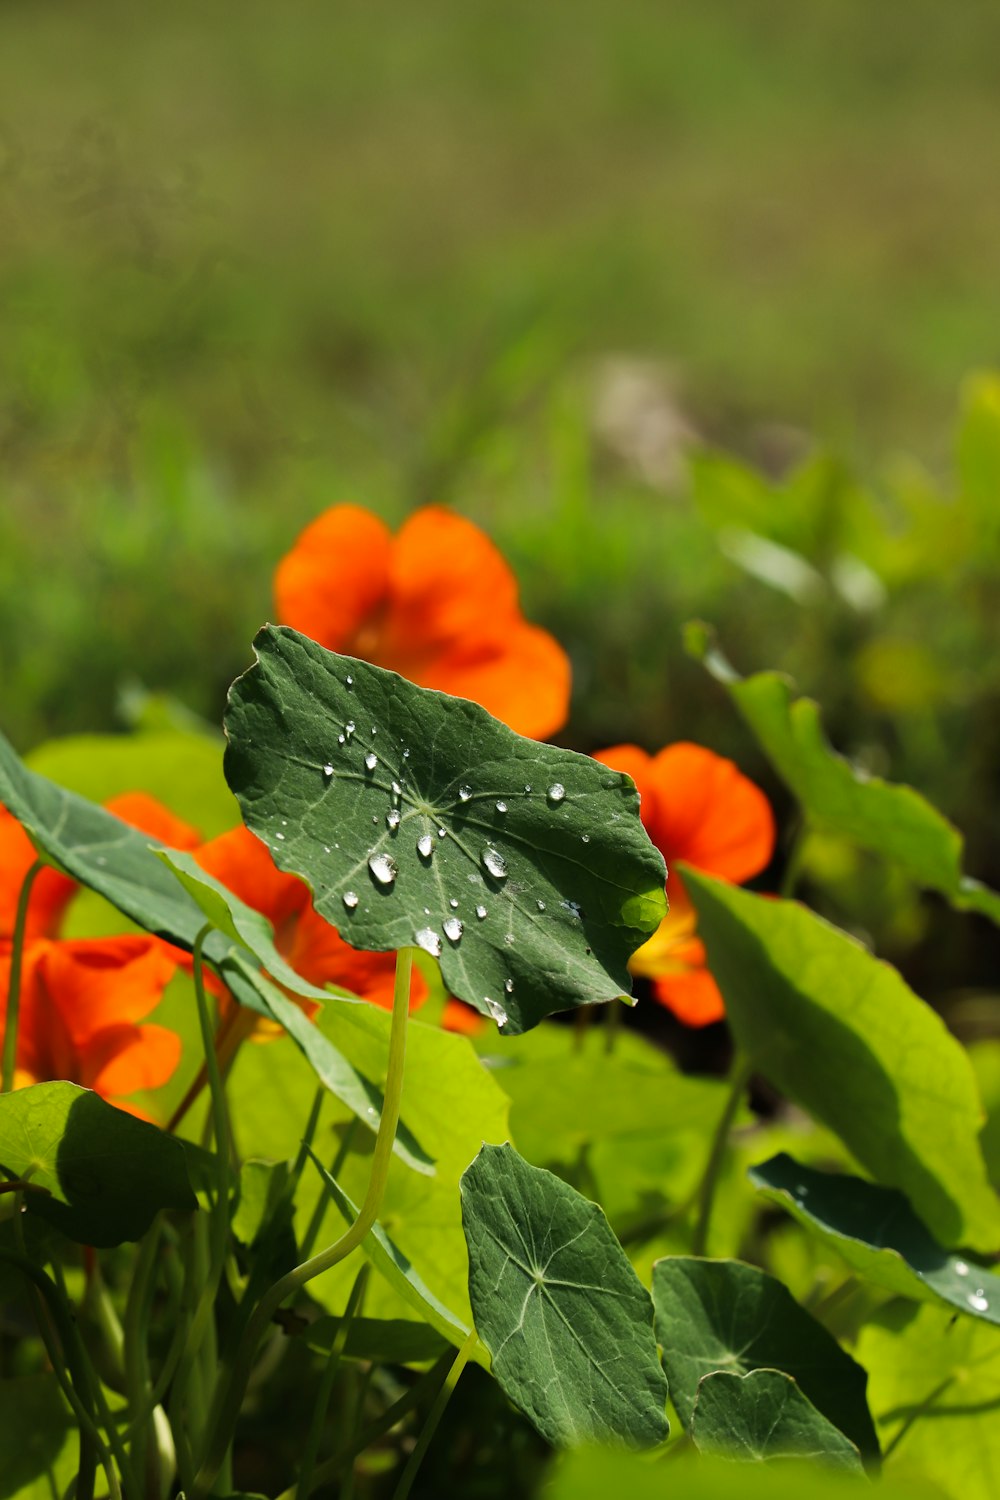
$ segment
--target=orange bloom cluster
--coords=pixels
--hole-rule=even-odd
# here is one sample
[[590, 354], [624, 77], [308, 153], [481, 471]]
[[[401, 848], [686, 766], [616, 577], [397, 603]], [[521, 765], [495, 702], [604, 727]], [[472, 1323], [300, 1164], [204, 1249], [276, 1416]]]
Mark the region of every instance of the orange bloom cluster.
[[649, 835], [667, 861], [669, 910], [655, 934], [631, 957], [631, 971], [650, 980], [656, 998], [688, 1026], [704, 1026], [723, 1017], [725, 1010], [722, 994], [706, 966], [705, 948], [696, 932], [696, 914], [673, 864], [679, 860], [722, 880], [739, 883], [759, 873], [770, 862], [775, 840], [774, 820], [767, 798], [732, 762], [700, 746], [683, 741], [666, 747], [653, 757], [633, 745], [620, 745], [599, 753], [596, 759], [633, 777], [641, 796], [640, 815]]
[[439, 507], [425, 507], [409, 517], [394, 538], [382, 520], [352, 504], [329, 508], [304, 530], [275, 573], [275, 600], [279, 618], [327, 647], [395, 671], [417, 684], [476, 701], [522, 735], [542, 739], [560, 730], [568, 715], [570, 671], [567, 655], [549, 633], [526, 622], [519, 609], [516, 577], [493, 544], [473, 523]]
[[[180, 1059], [181, 1040], [167, 1028], [140, 1023], [154, 1009], [177, 966], [170, 950], [160, 940], [140, 934], [77, 940], [59, 938], [62, 917], [78, 886], [68, 877], [46, 866], [34, 879], [27, 910], [21, 976], [21, 995], [15, 1070], [15, 1085], [64, 1079], [92, 1089], [117, 1103], [134, 1092], [159, 1087], [171, 1077]], [[10, 979], [15, 913], [23, 880], [37, 857], [32, 843], [12, 815], [0, 808], [0, 1023], [4, 1022]], [[149, 797], [136, 792], [107, 803], [108, 810], [151, 835], [190, 849], [198, 836]]]

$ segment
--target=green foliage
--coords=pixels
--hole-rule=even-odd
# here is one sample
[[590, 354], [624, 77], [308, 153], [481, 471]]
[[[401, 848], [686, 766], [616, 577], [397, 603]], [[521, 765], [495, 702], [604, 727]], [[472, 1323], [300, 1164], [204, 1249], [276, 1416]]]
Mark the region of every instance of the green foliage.
[[[725, 1447], [725, 1428], [714, 1438], [709, 1424], [704, 1378], [718, 1370], [740, 1377], [756, 1371], [781, 1372], [793, 1382], [807, 1402], [866, 1455], [877, 1455], [878, 1445], [865, 1397], [866, 1372], [841, 1348], [827, 1330], [798, 1305], [781, 1282], [754, 1267], [737, 1262], [674, 1256], [654, 1264], [652, 1289], [658, 1341], [661, 1345], [673, 1403], [686, 1427], [692, 1429], [696, 1414], [703, 1422], [698, 1446]], [[751, 1391], [756, 1389], [762, 1410], [754, 1419], [763, 1422], [768, 1401], [775, 1397], [779, 1408], [786, 1397], [796, 1409], [799, 1403], [779, 1384], [768, 1390], [748, 1386], [716, 1388], [710, 1400], [715, 1419], [721, 1418], [729, 1401], [744, 1416], [751, 1405]]]
[[447, 988], [516, 1035], [556, 1009], [617, 999], [631, 990], [626, 959], [655, 929], [665, 910], [663, 861], [638, 821], [638, 799], [631, 779], [584, 757], [516, 736], [475, 704], [415, 687], [393, 673], [327, 651], [292, 630], [265, 628], [255, 640], [258, 663], [233, 686], [227, 716], [226, 774], [250, 827], [267, 843], [278, 867], [309, 879], [317, 910], [338, 926], [353, 946], [382, 951], [416, 944], [439, 958]]
[[910, 991], [896, 971], [874, 959], [857, 943], [796, 903], [765, 899], [685, 870], [712, 969], [726, 998], [729, 1019], [739, 1048], [770, 1080], [838, 1134], [857, 1159], [883, 1183], [900, 1188], [927, 1225], [945, 1245], [965, 1244], [989, 1252], [1000, 1246], [1000, 1209], [988, 1182], [978, 1142], [981, 1110], [968, 1057], [932, 1010]]
[[722, 1370], [706, 1375], [699, 1384], [691, 1422], [691, 1436], [700, 1450], [742, 1461], [770, 1462], [793, 1458], [860, 1472], [861, 1462], [857, 1449], [811, 1404], [791, 1377], [773, 1369], [756, 1369], [744, 1374]]
[[152, 1126], [106, 1103], [100, 1096], [67, 1082], [40, 1084], [0, 1096], [0, 1165], [9, 1177], [31, 1181], [25, 1193], [26, 1206], [68, 1236], [84, 1244], [106, 1247], [141, 1238], [160, 1209], [192, 1212], [198, 1207], [188, 1177], [183, 1146]]
[[462, 1178], [463, 1221], [470, 1254], [470, 1293], [477, 1330], [491, 1354], [493, 1372], [505, 1392], [549, 1440], [559, 1446], [597, 1440], [617, 1440], [638, 1447], [652, 1447], [667, 1437], [666, 1383], [656, 1354], [651, 1301], [626, 1260], [600, 1209], [548, 1172], [531, 1167], [508, 1145], [484, 1148]]

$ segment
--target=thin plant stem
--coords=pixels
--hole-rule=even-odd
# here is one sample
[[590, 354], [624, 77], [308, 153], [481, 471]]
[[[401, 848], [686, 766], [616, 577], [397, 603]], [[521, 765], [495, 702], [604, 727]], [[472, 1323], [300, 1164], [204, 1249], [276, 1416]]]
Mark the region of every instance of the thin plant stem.
[[724, 1159], [731, 1128], [739, 1108], [745, 1088], [752, 1074], [752, 1066], [748, 1059], [737, 1053], [733, 1060], [727, 1101], [714, 1132], [708, 1157], [697, 1195], [698, 1211], [692, 1239], [692, 1255], [699, 1256], [705, 1255], [719, 1173]]
[[436, 1397], [414, 1448], [404, 1469], [394, 1494], [393, 1500], [407, 1500], [414, 1480], [446, 1407], [477, 1341], [477, 1334], [474, 1327], [457, 1353], [443, 1384]]
[[155, 1278], [156, 1257], [159, 1248], [161, 1220], [158, 1215], [141, 1243], [125, 1308], [123, 1351], [130, 1425], [131, 1446], [130, 1451], [133, 1466], [141, 1482], [146, 1470], [147, 1422], [136, 1422], [136, 1418], [145, 1404], [149, 1388], [149, 1371], [147, 1341], [147, 1328]]
[[17, 903], [12, 939], [9, 982], [5, 1016], [5, 1024], [0, 1073], [0, 1093], [12, 1091], [15, 1075], [24, 944], [29, 902], [34, 880], [44, 866], [42, 860], [36, 860], [27, 871], [22, 882]]
[[309, 1492], [310, 1478], [316, 1464], [334, 1384], [353, 1321], [362, 1303], [370, 1273], [370, 1264], [366, 1262], [360, 1269], [352, 1287], [344, 1313], [319, 1383], [312, 1419], [305, 1443], [296, 1491], [297, 1500], [304, 1500]]
[[[319, 1197], [301, 1243], [301, 1250], [306, 1259], [311, 1255], [329, 1206], [329, 1196], [324, 1192]], [[335, 1180], [343, 1168], [351, 1149], [359, 1122], [355, 1115], [349, 1122], [333, 1163], [330, 1169], [330, 1174]], [[310, 1148], [305, 1146], [306, 1157], [310, 1156]]]
[[882, 1462], [886, 1461], [915, 1423], [930, 1410], [944, 1393], [954, 1382], [956, 1376], [952, 1374], [943, 1379], [910, 1413], [893, 1437], [882, 1450]]
[[610, 1056], [614, 1052], [621, 1027], [622, 1015], [622, 1002], [618, 1000], [612, 1000], [609, 1005], [604, 1031], [605, 1053]]
[[280, 1305], [314, 1278], [340, 1262], [363, 1241], [376, 1220], [386, 1188], [398, 1122], [402, 1090], [413, 951], [407, 947], [397, 952], [392, 1016], [383, 1104], [374, 1150], [367, 1193], [357, 1219], [336, 1242], [281, 1277], [260, 1300], [247, 1322], [232, 1364], [223, 1367], [207, 1430], [205, 1455], [192, 1488], [191, 1500], [203, 1500], [210, 1492], [234, 1432], [257, 1348]]
[[785, 866], [779, 888], [779, 894], [782, 898], [789, 899], [793, 897], [801, 874], [805, 852], [811, 830], [808, 820], [803, 816], [794, 835], [786, 860]]

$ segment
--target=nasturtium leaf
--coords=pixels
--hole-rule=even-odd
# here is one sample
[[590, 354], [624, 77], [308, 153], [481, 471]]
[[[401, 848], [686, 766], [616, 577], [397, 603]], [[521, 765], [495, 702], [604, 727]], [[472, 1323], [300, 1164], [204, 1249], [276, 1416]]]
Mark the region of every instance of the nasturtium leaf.
[[0, 1500], [49, 1500], [64, 1493], [78, 1473], [79, 1439], [74, 1418], [53, 1374], [47, 1373], [0, 1380], [0, 1453], [4, 1454], [0, 1474]]
[[109, 735], [79, 735], [47, 741], [25, 755], [26, 766], [82, 797], [101, 803], [121, 793], [141, 791], [153, 796], [207, 839], [232, 828], [239, 820], [239, 811], [221, 771], [224, 744], [221, 734], [176, 730]]
[[783, 1153], [751, 1169], [749, 1178], [768, 1198], [785, 1208], [810, 1231], [820, 1234], [860, 1276], [906, 1297], [935, 1302], [941, 1300], [964, 1313], [1000, 1325], [1000, 1281], [990, 1267], [943, 1249], [913, 1212], [903, 1195], [850, 1175], [826, 1173], [803, 1166]]
[[859, 1163], [882, 1183], [904, 1191], [916, 1213], [942, 1243], [993, 1252], [1000, 1244], [1000, 1205], [989, 1184], [978, 1141], [982, 1115], [969, 1058], [932, 1009], [919, 999], [890, 966], [873, 958], [856, 942], [796, 902], [766, 899], [685, 868], [684, 880], [697, 910], [699, 928], [739, 1048], [768, 1079], [841, 1137]]
[[[400, 1296], [418, 1312], [422, 1318], [451, 1343], [459, 1347], [465, 1342], [471, 1330], [458, 1319], [433, 1293], [407, 1258], [392, 1241], [377, 1221], [362, 1243], [362, 1249], [374, 1266]], [[343, 1216], [347, 1227], [355, 1221], [359, 1210], [316, 1156], [310, 1153], [326, 1189]], [[472, 1357], [487, 1365], [488, 1359], [485, 1350], [477, 1345]]]
[[627, 958], [656, 928], [665, 910], [663, 862], [638, 820], [638, 795], [630, 779], [583, 755], [521, 738], [471, 702], [417, 687], [394, 673], [332, 653], [288, 628], [264, 627], [254, 642], [258, 662], [230, 689], [225, 772], [250, 828], [266, 841], [278, 866], [309, 881], [317, 908], [354, 947], [382, 951], [417, 945], [439, 958], [448, 991], [492, 1016], [512, 1034], [528, 1029], [554, 1010], [617, 999], [630, 992]]
[[66, 1081], [38, 1084], [0, 1096], [0, 1167], [16, 1179], [27, 1175], [32, 1185], [48, 1192], [27, 1191], [25, 1205], [74, 1240], [100, 1248], [140, 1239], [160, 1209], [190, 1212], [197, 1208], [181, 1143], [149, 1124], [107, 1103], [95, 1094]]
[[477, 1331], [492, 1356], [492, 1371], [508, 1398], [527, 1415], [542, 1435], [558, 1447], [599, 1440], [649, 1448], [667, 1438], [667, 1385], [657, 1353], [651, 1299], [630, 1266], [601, 1209], [545, 1169], [532, 1167], [510, 1146], [485, 1146], [461, 1178], [462, 1210], [470, 1261], [470, 1294]]
[[689, 1431], [698, 1450], [737, 1460], [763, 1462], [790, 1459], [808, 1459], [816, 1464], [863, 1472], [859, 1451], [808, 1399], [790, 1376], [775, 1369], [755, 1369], [744, 1375], [720, 1371], [704, 1376], [699, 1386]]
[[961, 909], [976, 910], [1000, 923], [1000, 895], [963, 874], [964, 841], [960, 832], [915, 789], [862, 773], [832, 748], [823, 731], [818, 703], [806, 697], [794, 698], [791, 683], [781, 674], [769, 670], [741, 679], [701, 627], [691, 627], [687, 635], [690, 648], [725, 687], [770, 760], [816, 829], [840, 835], [896, 864], [919, 886], [940, 892]]
[[231, 1219], [231, 1231], [244, 1245], [252, 1245], [257, 1236], [281, 1206], [287, 1193], [290, 1173], [288, 1162], [251, 1159], [243, 1163], [240, 1169], [238, 1203]]
[[953, 1500], [995, 1500], [1000, 1466], [1000, 1330], [970, 1319], [957, 1319], [948, 1309], [895, 1300], [875, 1314], [861, 1330], [855, 1351], [869, 1372], [869, 1397], [884, 1450], [886, 1478], [902, 1485], [928, 1480]]
[[866, 1374], [827, 1331], [795, 1301], [783, 1283], [759, 1269], [739, 1261], [670, 1256], [654, 1264], [652, 1290], [657, 1338], [661, 1346], [673, 1403], [684, 1425], [690, 1427], [702, 1377], [720, 1371], [742, 1375], [761, 1368], [780, 1371], [793, 1379], [806, 1398], [863, 1453], [876, 1455], [879, 1447], [865, 1397]]
[[[350, 1324], [343, 1352], [345, 1357], [369, 1361], [375, 1364], [420, 1364], [436, 1360], [452, 1346], [429, 1323], [397, 1319], [355, 1317]], [[321, 1317], [309, 1325], [305, 1338], [310, 1348], [329, 1354], [342, 1325], [342, 1318]]]

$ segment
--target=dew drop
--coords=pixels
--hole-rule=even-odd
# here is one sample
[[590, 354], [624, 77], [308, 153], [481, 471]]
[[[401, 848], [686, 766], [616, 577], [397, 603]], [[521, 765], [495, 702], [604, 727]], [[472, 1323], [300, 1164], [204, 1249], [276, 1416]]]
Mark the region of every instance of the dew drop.
[[349, 890], [343, 894], [342, 899], [344, 906], [349, 910], [353, 910], [358, 906], [359, 898], [356, 892], [352, 890]]
[[459, 904], [457, 898], [451, 898], [449, 901], [449, 905], [452, 909], [456, 909]]
[[369, 771], [374, 771], [378, 763], [378, 759], [375, 753], [370, 751], [365, 755], [364, 760], [365, 767]]
[[968, 1265], [963, 1261], [959, 1260], [955, 1262], [954, 1269], [957, 1275], [964, 1276], [968, 1274]]
[[329, 779], [333, 777], [334, 773], [334, 768], [332, 764], [326, 763], [322, 768], [322, 773], [325, 779]]
[[371, 734], [374, 738], [378, 731], [376, 726], [372, 726], [371, 730]]
[[565, 797], [565, 787], [559, 782], [553, 784], [548, 788], [547, 797], [549, 801], [556, 804], [562, 801]]
[[498, 1027], [502, 1027], [508, 1022], [508, 1016], [503, 1006], [488, 996], [484, 996], [484, 1002], [490, 1014], [495, 1021]]
[[504, 983], [505, 992], [509, 994], [513, 992], [514, 988], [514, 983], [511, 978], [507, 978]]
[[452, 942], [456, 944], [460, 941], [464, 932], [464, 923], [457, 917], [452, 916], [446, 919], [442, 925], [445, 936]]
[[324, 846], [324, 852], [329, 855], [331, 853], [331, 849], [330, 846]]
[[391, 793], [395, 799], [400, 799], [402, 795], [402, 787], [397, 781], [393, 780], [391, 784]]
[[476, 916], [480, 920], [484, 920], [487, 915], [487, 908], [483, 904], [478, 904], [475, 909]]
[[402, 756], [404, 760], [409, 758], [411, 753], [409, 748], [404, 748], [402, 752]]
[[341, 746], [345, 744], [345, 735], [342, 733], [338, 735], [338, 742]]
[[384, 886], [391, 886], [397, 877], [398, 873], [398, 867], [393, 857], [384, 852], [376, 852], [369, 857], [368, 862], [369, 869], [378, 883]]
[[433, 837], [429, 834], [422, 834], [417, 841], [417, 850], [419, 855], [424, 859], [428, 860], [432, 857], [434, 848]]
[[561, 907], [569, 912], [579, 920], [581, 917], [581, 908], [578, 902], [570, 900], [565, 900], [560, 903]]
[[347, 675], [345, 679], [345, 684], [350, 690], [353, 686], [353, 678], [351, 675]]
[[967, 1299], [969, 1306], [976, 1311], [983, 1312], [987, 1311], [989, 1307], [989, 1302], [982, 1288], [978, 1288], [975, 1293], [968, 1294]]
[[285, 836], [282, 832], [278, 831], [275, 836], [280, 841], [285, 841]]
[[414, 940], [417, 945], [432, 956], [439, 957], [442, 951], [442, 945], [440, 937], [436, 931], [428, 926], [416, 931]]
[[469, 801], [473, 795], [472, 790], [468, 785], [461, 785], [458, 792], [460, 801], [464, 803]]
[[498, 800], [495, 805], [497, 813], [501, 814], [505, 814], [508, 809], [507, 803], [502, 800]]
[[508, 873], [506, 862], [497, 850], [488, 846], [482, 851], [481, 861], [488, 874], [498, 881], [506, 880]]
[[357, 729], [354, 721], [348, 721], [345, 725], [345, 733], [348, 738], [352, 737]]
[[507, 932], [504, 936], [504, 943], [509, 946], [513, 945], [515, 940], [512, 932]]
[[590, 842], [590, 834], [582, 834], [582, 842], [586, 844]]
[[437, 832], [439, 839], [444, 839], [447, 835], [447, 830], [444, 826], [439, 826]]
[[386, 815], [386, 821], [389, 829], [395, 831], [399, 827], [401, 820], [400, 812], [395, 808], [391, 808]]
[[524, 790], [525, 794], [530, 794], [532, 790], [532, 786], [529, 784], [524, 784]]
[[545, 911], [546, 907], [545, 902], [541, 899], [536, 899], [536, 905], [539, 912]]

